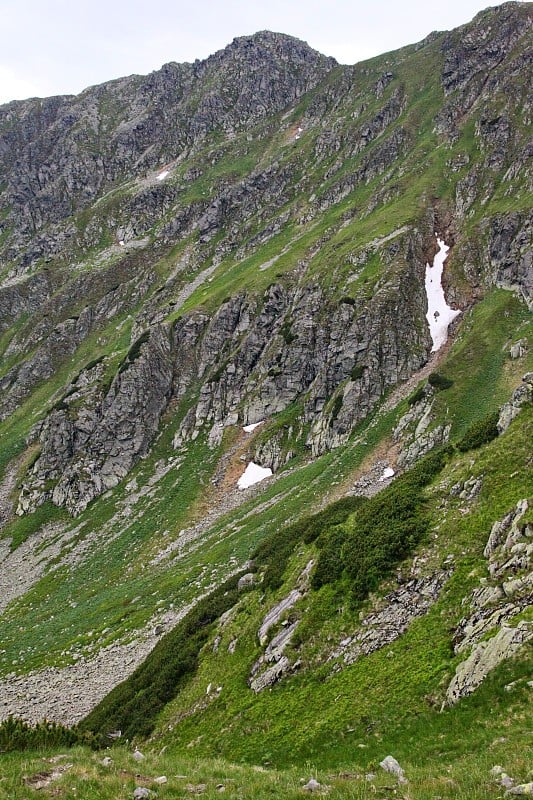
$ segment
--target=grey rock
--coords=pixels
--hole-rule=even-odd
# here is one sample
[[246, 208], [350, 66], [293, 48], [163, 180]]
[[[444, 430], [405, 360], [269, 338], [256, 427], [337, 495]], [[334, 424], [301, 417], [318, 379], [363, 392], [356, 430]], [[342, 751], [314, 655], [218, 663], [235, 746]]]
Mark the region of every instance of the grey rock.
[[528, 373], [522, 377], [522, 384], [514, 391], [510, 401], [500, 408], [500, 414], [497, 425], [500, 434], [504, 433], [512, 422], [520, 412], [524, 406], [533, 402], [533, 373]]
[[456, 673], [449, 686], [446, 693], [446, 701], [448, 705], [453, 705], [462, 697], [472, 693], [495, 667], [519, 651], [521, 647], [533, 638], [533, 631], [525, 623], [521, 623], [515, 628], [503, 627], [490, 639], [477, 644], [469, 657], [457, 666]]
[[442, 570], [424, 578], [411, 580], [384, 598], [382, 608], [364, 617], [359, 630], [353, 635], [344, 640], [330, 655], [329, 660], [342, 657], [345, 664], [352, 664], [363, 655], [367, 655], [390, 644], [402, 635], [415, 619], [425, 614], [438, 599], [443, 587], [451, 574], [451, 570]]
[[515, 786], [511, 788], [506, 791], [506, 796], [533, 796], [533, 782], [528, 783], [522, 784]]
[[310, 778], [308, 782], [304, 785], [304, 789], [310, 792], [314, 792], [318, 791], [322, 788], [320, 783], [315, 779], [314, 778]]
[[133, 793], [134, 800], [142, 800], [145, 798], [149, 798], [153, 793], [145, 787], [136, 787]]
[[388, 772], [394, 775], [398, 778], [399, 782], [406, 782], [405, 776], [403, 770], [396, 759], [392, 756], [388, 755], [380, 763], [380, 765], [384, 771]]
[[255, 584], [256, 578], [255, 573], [247, 573], [241, 577], [238, 582], [237, 587], [239, 591], [251, 587]]

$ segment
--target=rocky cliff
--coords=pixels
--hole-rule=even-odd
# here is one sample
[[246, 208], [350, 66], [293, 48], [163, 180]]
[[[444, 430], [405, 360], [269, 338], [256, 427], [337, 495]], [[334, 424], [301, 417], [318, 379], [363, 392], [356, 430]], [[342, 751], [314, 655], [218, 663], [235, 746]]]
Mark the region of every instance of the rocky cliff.
[[[521, 167], [528, 147], [520, 126], [530, 107], [526, 86], [519, 79], [531, 21], [528, 7], [510, 2], [448, 35], [435, 36], [404, 52], [396, 65], [378, 60], [357, 67], [340, 67], [293, 38], [266, 32], [238, 40], [205, 61], [189, 65], [169, 64], [146, 78], [136, 76], [86, 90], [81, 96], [15, 103], [2, 107], [2, 250], [4, 281], [0, 294], [5, 339], [1, 413], [8, 417], [43, 380], [49, 380], [87, 340], [111, 343], [111, 328], [127, 325], [136, 359], [125, 354], [96, 377], [81, 367], [56, 395], [53, 410], [34, 432], [42, 450], [24, 483], [19, 510], [28, 510], [49, 497], [76, 512], [125, 475], [157, 435], [159, 417], [175, 399], [194, 395], [176, 440], [182, 443], [207, 425], [212, 443], [219, 442], [225, 426], [268, 419], [297, 403], [293, 430], [314, 456], [342, 442], [392, 385], [410, 376], [428, 357], [430, 341], [424, 319], [426, 301], [421, 278], [434, 249], [434, 229], [451, 239], [449, 291], [463, 307], [493, 283], [518, 290], [528, 303], [531, 295], [530, 216], [505, 209], [505, 196], [530, 189]], [[281, 448], [275, 437], [255, 454], [264, 465], [277, 467], [298, 444], [294, 441]], [[155, 338], [166, 339], [168, 365], [151, 364]], [[421, 157], [427, 158], [429, 179], [414, 178]], [[426, 125], [435, 145], [414, 134], [414, 126]], [[214, 277], [221, 290], [203, 305]], [[408, 179], [416, 187], [411, 201], [402, 196]], [[420, 81], [432, 102], [419, 103]], [[423, 77], [412, 73], [431, 64], [435, 71]], [[431, 147], [448, 149], [445, 159], [437, 158]], [[466, 233], [464, 220], [473, 219], [475, 234]]]

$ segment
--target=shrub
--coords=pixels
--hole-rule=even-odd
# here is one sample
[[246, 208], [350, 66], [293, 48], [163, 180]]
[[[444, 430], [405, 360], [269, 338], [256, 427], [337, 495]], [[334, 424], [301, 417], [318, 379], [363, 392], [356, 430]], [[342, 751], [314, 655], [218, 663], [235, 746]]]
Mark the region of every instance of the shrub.
[[408, 399], [408, 405], [412, 406], [424, 399], [425, 395], [425, 387], [421, 385]]
[[355, 299], [350, 296], [345, 296], [341, 297], [339, 302], [343, 304], [346, 304], [351, 306], [355, 306]]
[[443, 448], [430, 453], [412, 469], [371, 499], [361, 502], [352, 518], [342, 527], [335, 528], [319, 539], [320, 553], [311, 583], [315, 589], [339, 579], [344, 575], [349, 579], [354, 600], [363, 600], [390, 571], [393, 566], [408, 555], [425, 534], [428, 526], [428, 521], [424, 508], [423, 488], [438, 474], [444, 465], [450, 448]]
[[306, 517], [291, 525], [286, 526], [276, 531], [258, 545], [252, 555], [254, 561], [266, 568], [263, 579], [263, 586], [268, 589], [275, 590], [283, 584], [283, 576], [289, 560], [297, 544], [303, 541], [308, 544], [320, 537], [325, 531], [344, 522], [348, 517], [352, 513], [365, 502], [365, 498], [354, 496], [348, 496], [334, 502], [318, 513]]
[[432, 372], [428, 377], [428, 383], [433, 387], [439, 390], [444, 390], [450, 388], [453, 384], [453, 380], [450, 379], [436, 372]]
[[364, 372], [364, 368], [362, 365], [356, 364], [352, 369], [350, 375], [352, 381], [358, 380], [359, 379], [363, 376]]
[[298, 337], [294, 334], [291, 329], [291, 324], [289, 321], [285, 321], [281, 327], [279, 331], [284, 340], [287, 345], [289, 345]]
[[0, 724], [0, 753], [5, 752], [45, 749], [59, 747], [69, 747], [79, 744], [86, 744], [93, 747], [95, 742], [90, 734], [82, 733], [76, 729], [70, 729], [58, 723], [45, 721], [40, 722], [34, 725], [30, 725], [22, 720], [10, 716]]
[[497, 423], [499, 418], [499, 412], [492, 412], [481, 419], [473, 423], [468, 429], [462, 438], [457, 443], [457, 448], [462, 452], [477, 448], [495, 439], [498, 435]]
[[311, 581], [312, 588], [317, 589], [326, 584], [335, 582], [342, 574], [344, 568], [344, 564], [342, 556], [342, 550], [346, 540], [347, 534], [346, 529], [341, 526], [337, 526], [326, 533], [322, 539], [322, 546]]

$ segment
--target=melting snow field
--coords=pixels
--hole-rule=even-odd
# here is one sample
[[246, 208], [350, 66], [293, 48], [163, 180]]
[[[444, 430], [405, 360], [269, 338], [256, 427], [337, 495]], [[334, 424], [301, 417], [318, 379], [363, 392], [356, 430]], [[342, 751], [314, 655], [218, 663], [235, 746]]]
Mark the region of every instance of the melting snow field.
[[161, 181], [165, 179], [169, 173], [169, 170], [163, 170], [160, 174], [156, 176], [156, 180]]
[[449, 248], [436, 234], [439, 250], [434, 258], [432, 266], [426, 264], [425, 286], [428, 303], [428, 310], [426, 316], [428, 321], [433, 344], [431, 352], [437, 352], [447, 339], [449, 325], [462, 311], [452, 309], [446, 302], [442, 282], [443, 267]]
[[384, 481], [394, 476], [395, 474], [395, 470], [390, 467], [386, 467], [383, 472], [380, 478], [379, 479], [380, 481]]
[[263, 424], [264, 424], [264, 420], [255, 423], [249, 424], [243, 427], [243, 431], [247, 433], [251, 433], [252, 432], [259, 426]]
[[263, 468], [253, 462], [250, 462], [242, 476], [238, 480], [237, 485], [239, 489], [245, 489], [265, 479], [273, 474], [271, 468]]

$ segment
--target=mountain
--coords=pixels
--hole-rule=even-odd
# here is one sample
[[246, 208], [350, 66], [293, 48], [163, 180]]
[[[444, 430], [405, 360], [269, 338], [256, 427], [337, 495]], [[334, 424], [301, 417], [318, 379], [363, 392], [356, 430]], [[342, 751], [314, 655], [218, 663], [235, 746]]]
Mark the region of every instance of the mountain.
[[[531, 6], [513, 2], [483, 11], [465, 26], [353, 66], [342, 66], [291, 37], [266, 31], [236, 40], [210, 58], [88, 88], [80, 95], [0, 105], [0, 631], [0, 718], [53, 719], [104, 742], [113, 730], [168, 752], [278, 766], [315, 764], [321, 770], [373, 769], [392, 749], [416, 784], [417, 797], [500, 796], [503, 784], [489, 774], [492, 742], [516, 782], [529, 778], [521, 754], [531, 627], [531, 319], [533, 280], [531, 253]], [[237, 484], [247, 465], [264, 479], [245, 489]], [[435, 779], [444, 759], [452, 763], [454, 786]], [[0, 739], [8, 749], [14, 738], [5, 722]]]

